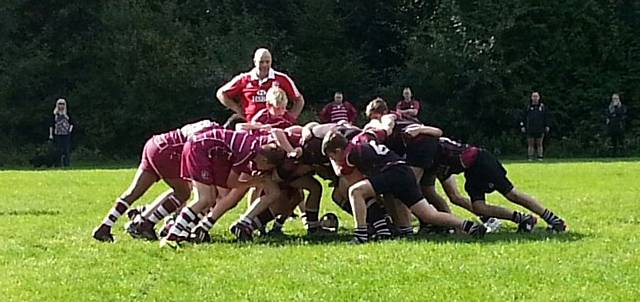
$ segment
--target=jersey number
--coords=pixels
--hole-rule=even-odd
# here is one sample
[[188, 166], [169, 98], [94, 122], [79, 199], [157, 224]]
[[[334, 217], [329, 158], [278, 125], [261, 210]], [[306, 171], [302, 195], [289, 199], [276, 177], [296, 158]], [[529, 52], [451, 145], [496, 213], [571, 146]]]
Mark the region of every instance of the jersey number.
[[370, 141], [369, 143], [378, 155], [386, 155], [389, 151], [389, 149], [384, 145], [379, 145], [374, 142], [375, 141]]

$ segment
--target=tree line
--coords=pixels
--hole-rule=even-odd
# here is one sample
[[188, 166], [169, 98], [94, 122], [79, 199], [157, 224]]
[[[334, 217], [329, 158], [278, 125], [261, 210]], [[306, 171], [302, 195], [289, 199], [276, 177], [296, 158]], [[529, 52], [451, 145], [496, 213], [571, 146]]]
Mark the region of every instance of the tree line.
[[274, 67], [291, 75], [307, 101], [302, 120], [310, 120], [338, 89], [361, 110], [374, 96], [381, 96], [394, 106], [404, 86], [410, 86], [424, 104], [422, 119], [443, 128], [446, 135], [483, 145], [503, 154], [523, 153], [522, 136], [518, 134], [518, 119], [532, 90], [538, 90], [554, 118], [550, 141], [557, 155], [600, 155], [604, 149], [604, 111], [613, 92], [619, 93], [629, 110], [628, 138], [631, 152], [640, 152], [640, 143], [632, 140], [640, 134], [640, 34], [640, 2], [629, 0], [569, 0], [560, 2], [513, 0], [455, 1], [365, 0], [243, 0], [130, 0], [116, 1], [6, 0], [0, 4], [0, 43], [4, 46], [0, 56], [0, 143], [3, 147], [0, 162], [24, 160], [46, 137], [51, 112], [57, 97], [65, 97], [77, 125], [76, 142], [80, 156], [103, 158], [135, 158], [147, 136], [202, 118], [224, 119], [229, 113], [215, 99], [215, 90], [236, 74], [252, 67], [251, 57], [256, 47], [268, 47], [274, 55]]

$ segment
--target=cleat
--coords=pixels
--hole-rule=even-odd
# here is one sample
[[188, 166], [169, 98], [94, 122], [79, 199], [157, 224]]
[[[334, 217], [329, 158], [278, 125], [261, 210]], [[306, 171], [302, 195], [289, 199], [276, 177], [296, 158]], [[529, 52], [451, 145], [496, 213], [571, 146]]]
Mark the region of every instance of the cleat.
[[364, 244], [368, 242], [367, 240], [360, 239], [359, 237], [355, 237], [349, 241], [348, 244], [353, 245], [357, 245]]
[[567, 227], [565, 222], [561, 219], [558, 220], [558, 221], [552, 224], [551, 223], [547, 229], [548, 232], [555, 233], [561, 233], [566, 231]]
[[165, 224], [161, 230], [159, 234], [160, 237], [166, 237], [169, 233], [170, 228], [174, 225], [175, 221], [175, 216], [173, 215], [169, 215], [171, 216], [166, 217], [164, 221], [165, 221]]
[[330, 236], [337, 233], [337, 232], [318, 226], [318, 227], [307, 228], [307, 237], [321, 237]]
[[199, 226], [192, 231], [192, 232], [189, 237], [189, 241], [196, 244], [207, 243], [211, 243], [212, 239], [208, 231], [207, 231], [203, 228]]
[[252, 241], [253, 239], [252, 231], [249, 226], [245, 225], [244, 223], [238, 222], [233, 225], [229, 229], [232, 234], [233, 234], [237, 241], [243, 242], [246, 241]]
[[286, 237], [286, 235], [284, 234], [282, 229], [281, 228], [279, 229], [272, 229], [265, 234], [264, 236], [268, 237], [277, 238], [282, 237]]
[[180, 248], [180, 244], [176, 241], [166, 239], [169, 237], [164, 237], [160, 242], [160, 248], [167, 249], [165, 248], [170, 248], [173, 250], [177, 250]]
[[470, 229], [468, 233], [470, 235], [474, 237], [481, 238], [487, 233], [487, 228], [482, 224], [474, 223], [472, 227]]
[[114, 238], [110, 231], [112, 229], [111, 228], [103, 224], [98, 227], [92, 232], [92, 237], [97, 240], [103, 242], [113, 242]]
[[531, 233], [533, 230], [535, 225], [537, 224], [537, 220], [534, 216], [527, 214], [522, 221], [518, 224], [518, 228], [517, 232], [522, 233]]
[[489, 218], [485, 220], [483, 224], [487, 229], [487, 233], [494, 233], [498, 231], [501, 227], [502, 224], [500, 220], [496, 218], [492, 217]]
[[153, 224], [145, 220], [145, 221], [141, 222], [137, 224], [137, 229], [141, 238], [150, 241], [157, 241], [158, 237], [153, 227], [154, 227]]
[[142, 239], [142, 236], [139, 230], [138, 224], [133, 222], [134, 221], [128, 221], [124, 226], [126, 232], [134, 239]]

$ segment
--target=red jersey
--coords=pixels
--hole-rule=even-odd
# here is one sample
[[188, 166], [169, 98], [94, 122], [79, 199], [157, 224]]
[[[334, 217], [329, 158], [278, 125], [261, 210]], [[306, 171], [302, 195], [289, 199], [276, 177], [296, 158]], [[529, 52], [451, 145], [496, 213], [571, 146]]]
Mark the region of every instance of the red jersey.
[[357, 115], [357, 111], [353, 105], [346, 101], [344, 101], [340, 104], [332, 102], [328, 104], [324, 107], [320, 113], [320, 121], [323, 123], [336, 123], [340, 121], [347, 121], [353, 123], [356, 119]]
[[251, 71], [237, 75], [229, 82], [222, 87], [222, 91], [230, 98], [240, 98], [246, 120], [251, 120], [256, 113], [261, 109], [266, 108], [266, 95], [268, 90], [273, 86], [278, 86], [285, 91], [289, 100], [298, 101], [301, 95], [291, 78], [285, 74], [271, 69], [268, 74], [267, 78], [260, 80], [257, 75], [257, 69], [252, 69]]
[[419, 100], [415, 99], [411, 99], [410, 101], [407, 101], [403, 99], [403, 100], [398, 101], [396, 105], [396, 110], [416, 109], [419, 113], [421, 108], [421, 104]]
[[258, 123], [271, 125], [272, 128], [277, 128], [284, 129], [289, 127], [295, 124], [295, 118], [287, 112], [281, 116], [275, 116], [271, 114], [267, 108], [265, 108], [260, 110], [255, 114], [251, 120], [251, 123]]

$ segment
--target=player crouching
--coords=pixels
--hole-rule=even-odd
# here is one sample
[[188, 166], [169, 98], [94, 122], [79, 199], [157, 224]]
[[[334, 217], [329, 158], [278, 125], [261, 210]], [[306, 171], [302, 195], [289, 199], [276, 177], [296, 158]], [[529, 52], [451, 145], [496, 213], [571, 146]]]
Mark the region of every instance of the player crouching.
[[367, 213], [367, 206], [365, 200], [376, 197], [381, 194], [392, 194], [408, 207], [414, 215], [423, 221], [438, 225], [458, 228], [466, 233], [477, 236], [482, 236], [486, 233], [486, 229], [483, 225], [470, 221], [461, 219], [451, 214], [439, 212], [429, 205], [420, 192], [413, 172], [400, 157], [383, 145], [379, 145], [373, 140], [356, 139], [349, 141], [343, 136], [336, 132], [330, 132], [324, 138], [322, 148], [323, 153], [329, 157], [337, 175], [349, 174], [355, 169], [359, 170], [366, 178], [353, 184], [349, 189], [349, 199], [353, 212], [355, 224], [355, 236], [351, 243], [364, 243], [368, 241], [368, 229], [366, 221]]

